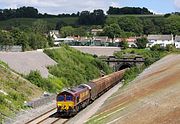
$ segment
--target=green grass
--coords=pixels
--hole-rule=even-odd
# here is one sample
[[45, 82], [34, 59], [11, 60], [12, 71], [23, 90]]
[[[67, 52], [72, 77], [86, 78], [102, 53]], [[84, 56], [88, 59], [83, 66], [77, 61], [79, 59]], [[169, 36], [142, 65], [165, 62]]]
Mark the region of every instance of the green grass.
[[11, 116], [15, 115], [17, 111], [18, 111], [25, 108], [24, 105], [24, 101], [27, 101], [37, 97], [41, 95], [42, 94], [42, 90], [37, 87], [38, 86], [33, 85], [29, 82], [16, 75], [15, 75], [8, 69], [4, 66], [3, 62], [0, 62], [0, 91], [1, 89], [0, 96], [0, 122], [3, 122], [5, 117], [8, 116], [8, 117]]

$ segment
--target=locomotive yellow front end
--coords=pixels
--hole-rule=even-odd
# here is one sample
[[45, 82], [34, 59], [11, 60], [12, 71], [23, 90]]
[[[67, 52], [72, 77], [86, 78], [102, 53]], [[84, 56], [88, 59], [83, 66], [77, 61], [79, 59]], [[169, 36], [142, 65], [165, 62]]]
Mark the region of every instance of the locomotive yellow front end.
[[74, 96], [71, 94], [67, 92], [63, 92], [59, 94], [58, 93], [57, 100], [57, 112], [62, 116], [70, 116], [74, 114], [75, 114], [76, 110], [75, 112], [74, 105]]

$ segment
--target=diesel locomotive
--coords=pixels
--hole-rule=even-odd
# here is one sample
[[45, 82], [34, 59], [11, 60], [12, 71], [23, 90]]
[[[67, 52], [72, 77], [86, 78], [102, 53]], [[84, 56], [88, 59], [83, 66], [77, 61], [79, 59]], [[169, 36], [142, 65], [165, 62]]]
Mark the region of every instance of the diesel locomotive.
[[98, 97], [108, 90], [116, 84], [121, 80], [124, 74], [126, 69], [123, 70], [119, 71], [118, 71], [100, 78], [98, 79], [93, 80], [86, 84], [82, 84], [78, 86], [68, 90], [62, 92], [57, 95], [57, 112], [62, 116], [72, 116], [78, 113], [81, 109], [85, 108], [88, 104], [92, 102]]

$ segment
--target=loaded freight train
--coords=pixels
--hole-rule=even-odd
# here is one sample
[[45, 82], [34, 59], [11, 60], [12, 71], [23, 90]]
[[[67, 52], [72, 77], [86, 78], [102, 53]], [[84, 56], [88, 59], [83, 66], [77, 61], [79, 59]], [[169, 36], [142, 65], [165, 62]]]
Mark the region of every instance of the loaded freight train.
[[84, 108], [90, 103], [109, 89], [116, 84], [121, 80], [124, 74], [126, 69], [123, 70], [119, 71], [118, 71], [100, 78], [92, 81], [86, 84], [82, 84], [76, 87], [69, 90], [65, 91], [62, 92], [57, 95], [57, 112], [62, 116], [72, 116], [79, 112], [82, 108]]

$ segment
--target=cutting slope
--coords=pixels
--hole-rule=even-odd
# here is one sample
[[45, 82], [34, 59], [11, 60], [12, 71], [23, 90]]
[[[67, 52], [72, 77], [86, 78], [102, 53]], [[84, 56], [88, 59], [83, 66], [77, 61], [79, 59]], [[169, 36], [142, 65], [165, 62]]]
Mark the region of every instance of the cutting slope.
[[95, 116], [90, 119], [88, 123], [102, 123], [115, 124], [113, 123], [130, 124], [134, 123], [137, 124], [159, 124], [180, 123], [180, 66], [180, 55], [170, 55], [157, 62], [147, 69], [128, 86], [123, 89], [121, 89], [108, 99], [105, 103], [96, 114]]
[[20, 76], [11, 71], [0, 62], [0, 123], [2, 123], [3, 119], [9, 117], [10, 115], [17, 114], [15, 113], [23, 108], [24, 108], [24, 101], [28, 101], [38, 97], [42, 95], [42, 90], [36, 86], [32, 84], [28, 81], [24, 79]]
[[45, 54], [42, 52], [34, 51], [30, 51], [28, 52], [1, 52], [0, 55], [0, 60], [8, 64], [10, 68], [14, 70], [19, 73], [26, 75], [32, 70], [34, 71], [36, 70], [40, 71], [41, 75], [44, 77], [48, 77], [48, 69], [46, 67], [51, 65], [55, 65], [57, 63]]

